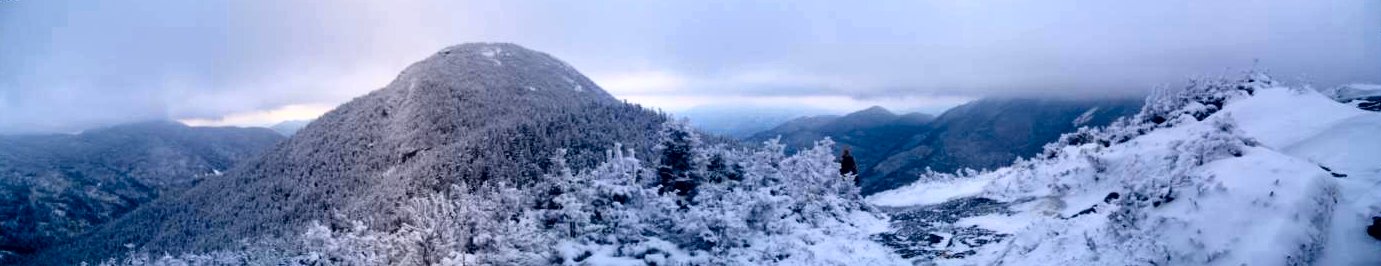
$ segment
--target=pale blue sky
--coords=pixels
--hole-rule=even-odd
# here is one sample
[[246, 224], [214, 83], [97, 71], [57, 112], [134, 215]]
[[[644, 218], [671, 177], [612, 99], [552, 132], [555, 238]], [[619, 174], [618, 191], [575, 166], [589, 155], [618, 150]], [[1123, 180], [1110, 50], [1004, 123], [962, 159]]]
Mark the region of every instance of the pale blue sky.
[[0, 0], [0, 132], [70, 132], [102, 125], [148, 119], [175, 119], [213, 124], [260, 125], [284, 119], [310, 117], [388, 83], [404, 66], [451, 44], [480, 41], [514, 42], [567, 60], [617, 97], [672, 111], [714, 102], [793, 103], [843, 110], [877, 104], [896, 109], [938, 111], [973, 98], [991, 95], [1109, 96], [1134, 94], [1158, 85], [1176, 84], [1194, 76], [1231, 74], [1254, 66], [1268, 70], [1282, 80], [1328, 86], [1354, 82], [1381, 83], [1381, 0], [1192, 1], [864, 1], [726, 1], [112, 1]]

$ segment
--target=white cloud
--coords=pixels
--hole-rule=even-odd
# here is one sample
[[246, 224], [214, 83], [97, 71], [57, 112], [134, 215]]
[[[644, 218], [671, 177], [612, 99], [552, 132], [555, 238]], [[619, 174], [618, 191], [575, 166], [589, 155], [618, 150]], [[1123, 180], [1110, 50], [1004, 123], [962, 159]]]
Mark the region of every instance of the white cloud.
[[305, 120], [314, 119], [331, 110], [336, 106], [325, 104], [305, 104], [303, 105], [289, 105], [270, 110], [235, 113], [212, 119], [197, 118], [185, 119], [180, 119], [179, 121], [191, 126], [269, 126], [283, 121], [296, 120]]
[[706, 95], [679, 95], [675, 96], [653, 95], [634, 95], [618, 97], [629, 102], [657, 108], [670, 112], [683, 111], [697, 106], [710, 105], [739, 104], [761, 106], [811, 107], [838, 113], [845, 113], [859, 110], [874, 106], [881, 106], [898, 113], [917, 111], [937, 115], [950, 108], [973, 100], [973, 97], [953, 96], [902, 96], [882, 98], [872, 98], [862, 99], [843, 96], [748, 96], [738, 95], [728, 96]]
[[592, 75], [592, 79], [609, 93], [616, 95], [636, 95], [659, 94], [671, 93], [687, 89], [688, 82], [686, 78], [668, 71], [635, 71], [637, 72], [617, 73], [608, 75], [604, 77], [596, 76]]

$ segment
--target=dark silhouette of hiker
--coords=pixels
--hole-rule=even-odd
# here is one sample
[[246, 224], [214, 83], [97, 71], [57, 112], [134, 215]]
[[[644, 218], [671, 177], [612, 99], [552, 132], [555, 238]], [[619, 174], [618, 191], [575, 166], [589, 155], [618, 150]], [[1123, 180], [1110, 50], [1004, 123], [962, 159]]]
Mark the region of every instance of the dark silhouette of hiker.
[[1374, 238], [1381, 241], [1381, 217], [1372, 217], [1373, 220], [1372, 225], [1367, 228], [1367, 233]]
[[841, 157], [840, 163], [841, 163], [840, 171], [840, 175], [842, 176], [851, 174], [855, 175], [855, 185], [857, 186], [861, 185], [860, 178], [857, 177], [858, 171], [856, 163], [854, 158], [851, 154], [849, 149], [845, 148]]

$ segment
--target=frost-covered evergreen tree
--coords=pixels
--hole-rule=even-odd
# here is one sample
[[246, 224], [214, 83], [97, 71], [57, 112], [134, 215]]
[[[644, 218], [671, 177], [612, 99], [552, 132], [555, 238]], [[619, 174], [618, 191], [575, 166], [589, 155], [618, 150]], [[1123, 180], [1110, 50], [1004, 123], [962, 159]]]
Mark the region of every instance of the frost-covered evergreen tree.
[[701, 163], [700, 139], [686, 120], [667, 122], [659, 133], [659, 144], [653, 149], [660, 155], [657, 168], [658, 184], [662, 193], [673, 192], [682, 196], [689, 196], [702, 177], [698, 168], [703, 167]]

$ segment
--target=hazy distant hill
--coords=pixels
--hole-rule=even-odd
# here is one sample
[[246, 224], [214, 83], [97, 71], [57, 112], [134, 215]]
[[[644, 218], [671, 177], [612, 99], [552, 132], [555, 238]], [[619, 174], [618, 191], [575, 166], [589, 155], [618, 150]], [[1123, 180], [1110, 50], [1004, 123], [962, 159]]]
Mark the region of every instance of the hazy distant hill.
[[812, 146], [814, 142], [829, 137], [838, 143], [837, 147], [851, 149], [861, 169], [866, 169], [884, 159], [908, 138], [914, 135], [928, 130], [927, 123], [934, 117], [927, 114], [911, 113], [904, 115], [897, 115], [881, 107], [876, 106], [842, 116], [827, 115], [798, 118], [782, 124], [772, 129], [752, 135], [747, 141], [759, 142], [779, 137], [781, 142], [787, 145], [789, 151]]
[[445, 49], [408, 67], [390, 85], [337, 107], [298, 132], [290, 140], [218, 178], [208, 180], [178, 196], [161, 198], [73, 243], [42, 252], [33, 264], [69, 264], [122, 255], [128, 243], [153, 253], [203, 251], [238, 247], [235, 240], [263, 236], [297, 236], [313, 221], [332, 221], [334, 217], [349, 217], [370, 222], [371, 229], [390, 232], [409, 221], [399, 206], [421, 195], [428, 195], [461, 183], [471, 188], [502, 187], [529, 187], [541, 180], [558, 148], [566, 148], [570, 165], [581, 170], [607, 158], [604, 152], [620, 142], [641, 154], [650, 154], [650, 144], [666, 118], [660, 114], [615, 99], [570, 66], [546, 54], [510, 44], [463, 44]]
[[801, 107], [790, 107], [743, 105], [706, 105], [694, 107], [688, 110], [675, 113], [676, 116], [687, 118], [692, 125], [706, 132], [734, 138], [747, 138], [754, 134], [771, 128], [793, 119], [805, 116], [831, 113], [827, 110]]
[[291, 120], [278, 123], [271, 126], [269, 128], [285, 136], [289, 136], [290, 137], [313, 121], [314, 120]]
[[76, 135], [61, 134], [0, 136], [0, 251], [24, 254], [119, 217], [138, 206], [168, 193], [175, 193], [205, 179], [210, 179], [281, 141], [283, 137], [265, 128], [190, 127], [174, 122], [145, 122], [92, 130]]

